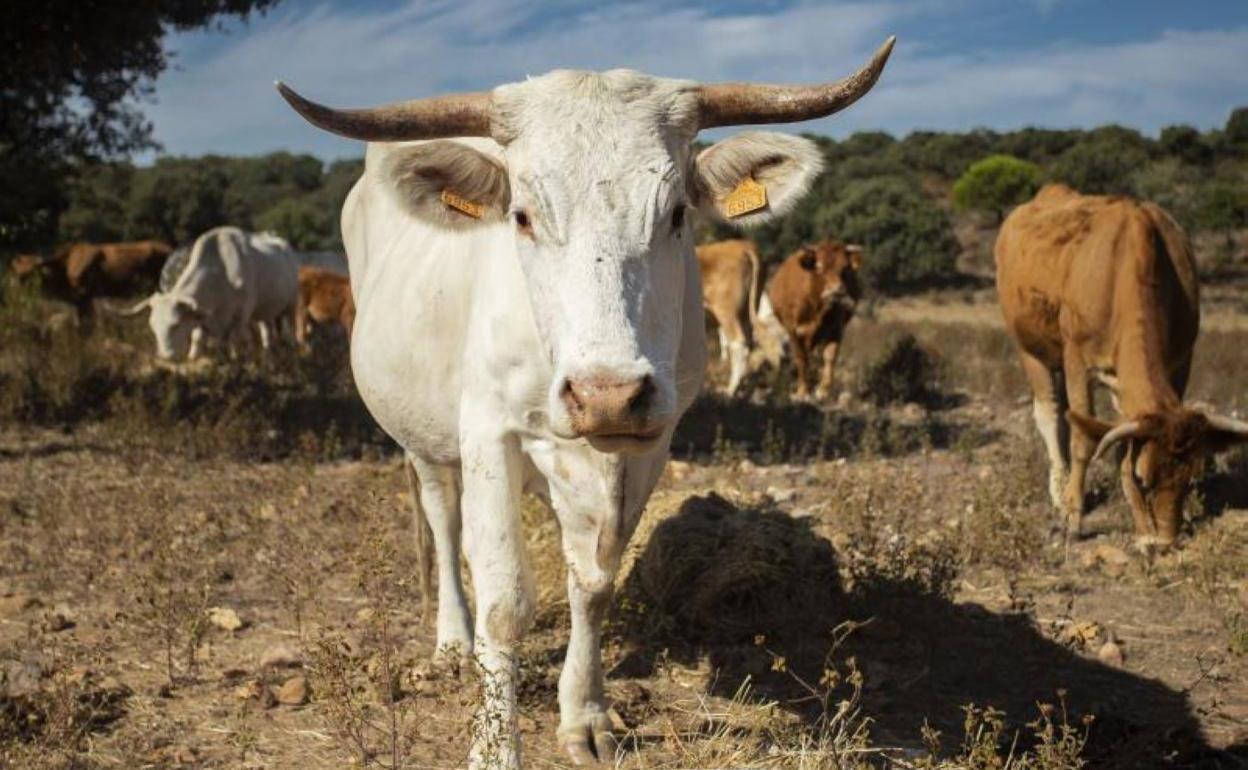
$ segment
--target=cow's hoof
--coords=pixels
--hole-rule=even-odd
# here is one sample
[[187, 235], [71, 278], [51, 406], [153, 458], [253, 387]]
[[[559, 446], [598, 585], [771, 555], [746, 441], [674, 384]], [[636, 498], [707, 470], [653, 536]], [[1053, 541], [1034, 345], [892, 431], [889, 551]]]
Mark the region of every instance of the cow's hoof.
[[1135, 549], [1146, 556], [1149, 556], [1166, 553], [1175, 547], [1176, 541], [1173, 539], [1165, 539], [1156, 535], [1137, 535], [1134, 540], [1134, 545]]
[[614, 765], [616, 760], [617, 742], [611, 731], [611, 720], [604, 714], [599, 714], [585, 720], [583, 724], [559, 729], [559, 742], [575, 766], [589, 766], [597, 764]]

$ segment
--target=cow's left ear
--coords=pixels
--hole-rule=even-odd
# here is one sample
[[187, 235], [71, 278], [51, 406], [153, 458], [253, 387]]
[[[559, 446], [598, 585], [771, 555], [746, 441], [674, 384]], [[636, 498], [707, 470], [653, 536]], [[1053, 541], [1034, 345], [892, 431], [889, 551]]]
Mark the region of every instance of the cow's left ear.
[[845, 249], [852, 269], [856, 271], [860, 270], [863, 262], [863, 246], [854, 244], [846, 244]]
[[694, 195], [699, 209], [710, 218], [747, 227], [762, 224], [788, 212], [803, 195], [822, 168], [822, 156], [813, 141], [791, 135], [766, 132], [749, 132], [718, 142], [700, 153], [695, 162]]

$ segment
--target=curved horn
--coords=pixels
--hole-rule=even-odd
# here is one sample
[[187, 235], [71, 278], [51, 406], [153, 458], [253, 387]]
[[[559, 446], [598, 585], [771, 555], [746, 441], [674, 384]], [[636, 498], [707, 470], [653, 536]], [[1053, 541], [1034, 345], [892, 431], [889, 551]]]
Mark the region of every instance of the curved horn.
[[334, 109], [306, 99], [280, 81], [274, 84], [282, 97], [307, 121], [322, 129], [348, 138], [377, 142], [391, 142], [464, 136], [490, 136], [490, 94], [483, 92], [457, 94], [410, 101], [366, 109]]
[[152, 301], [153, 297], [149, 296], [136, 304], [128, 308], [114, 311], [118, 316], [129, 317], [137, 315], [149, 307]]
[[798, 86], [733, 83], [703, 85], [698, 88], [699, 112], [699, 127], [703, 129], [721, 126], [755, 124], [797, 122], [823, 117], [846, 108], [868, 92], [878, 80], [895, 44], [895, 36], [890, 36], [877, 50], [870, 61], [856, 73], [835, 82], [808, 86]]
[[1141, 433], [1142, 425], [1139, 421], [1129, 421], [1115, 427], [1103, 436], [1092, 458], [1092, 462], [1096, 462], [1109, 448], [1119, 441], [1136, 436]]
[[1244, 438], [1248, 440], [1248, 422], [1220, 415], [1210, 413], [1206, 413], [1205, 416], [1211, 427], [1217, 430]]

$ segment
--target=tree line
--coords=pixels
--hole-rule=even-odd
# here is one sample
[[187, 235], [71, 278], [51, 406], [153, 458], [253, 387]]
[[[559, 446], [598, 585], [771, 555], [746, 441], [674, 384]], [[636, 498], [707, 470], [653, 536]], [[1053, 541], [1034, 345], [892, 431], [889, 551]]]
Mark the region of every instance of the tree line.
[[[883, 132], [861, 132], [842, 140], [814, 136], [827, 162], [809, 194], [789, 216], [750, 232], [768, 262], [777, 261], [803, 243], [831, 236], [866, 247], [865, 277], [876, 291], [895, 292], [952, 280], [961, 247], [954, 226], [967, 222], [989, 228], [1046, 181], [1060, 181], [1086, 193], [1126, 194], [1158, 201], [1191, 233], [1214, 232], [1227, 238], [1248, 225], [1248, 107], [1236, 110], [1222, 129], [1204, 132], [1185, 126], [1166, 128], [1156, 139], [1117, 125], [1085, 130], [1027, 129], [1009, 132], [978, 130], [962, 133], [915, 132], [899, 140]], [[102, 241], [156, 238], [180, 245], [215, 225], [232, 224], [248, 229], [275, 231], [302, 249], [340, 249], [339, 215], [343, 198], [362, 171], [362, 160], [341, 160], [326, 164], [312, 156], [281, 152], [257, 157], [165, 157], [144, 168], [125, 162], [83, 164], [63, 189], [64, 203], [55, 232], [57, 241]], [[697, 234], [700, 240], [733, 236], [731, 228], [703, 225]]]

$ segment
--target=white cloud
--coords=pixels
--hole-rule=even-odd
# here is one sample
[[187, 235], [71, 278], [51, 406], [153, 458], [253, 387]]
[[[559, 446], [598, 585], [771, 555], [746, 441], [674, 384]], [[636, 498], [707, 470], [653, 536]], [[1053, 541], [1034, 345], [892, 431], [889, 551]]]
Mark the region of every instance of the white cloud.
[[283, 78], [314, 98], [343, 106], [374, 104], [453, 90], [480, 89], [558, 67], [603, 69], [625, 65], [656, 74], [707, 80], [751, 79], [805, 82], [837, 77], [859, 66], [888, 33], [906, 28], [887, 71], [874, 93], [844, 114], [801, 127], [824, 133], [880, 127], [898, 133], [917, 128], [960, 129], [981, 125], [1006, 129], [1023, 125], [1076, 126], [1116, 121], [1152, 130], [1169, 123], [1220, 124], [1238, 96], [1248, 92], [1248, 69], [1241, 66], [1248, 47], [1248, 29], [1166, 34], [1152, 40], [1117, 45], [1056, 47], [1019, 53], [984, 47], [955, 54], [935, 54], [922, 35], [924, 15], [949, 12], [932, 0], [798, 4], [779, 11], [720, 15], [659, 0], [643, 0], [591, 9], [567, 1], [557, 19], [526, 0], [437, 0], [364, 13], [323, 6], [282, 9], [222, 39], [199, 32], [172, 41], [185, 65], [157, 82], [157, 103], [148, 108], [159, 139], [170, 153], [256, 152], [289, 147], [330, 156], [359, 155], [359, 145], [316, 132], [293, 115], [272, 90], [272, 79]]

